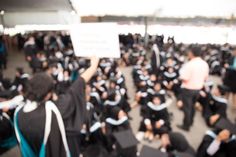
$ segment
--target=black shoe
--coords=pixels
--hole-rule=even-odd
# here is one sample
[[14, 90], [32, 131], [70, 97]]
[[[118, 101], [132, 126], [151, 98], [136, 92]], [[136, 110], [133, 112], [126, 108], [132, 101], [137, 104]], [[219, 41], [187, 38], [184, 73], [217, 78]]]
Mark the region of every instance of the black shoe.
[[176, 126], [180, 129], [188, 132], [189, 131], [189, 127], [187, 127], [183, 125], [178, 125]]

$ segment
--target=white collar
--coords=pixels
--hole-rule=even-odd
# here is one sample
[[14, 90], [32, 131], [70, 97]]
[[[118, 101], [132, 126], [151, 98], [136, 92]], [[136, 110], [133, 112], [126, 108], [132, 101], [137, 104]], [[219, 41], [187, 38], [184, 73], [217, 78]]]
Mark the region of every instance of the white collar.
[[159, 105], [155, 105], [151, 102], [148, 102], [147, 106], [153, 110], [158, 111], [162, 110], [168, 107], [168, 105], [164, 103], [163, 103]]
[[121, 96], [119, 95], [117, 100], [115, 101], [106, 100], [104, 103], [104, 105], [114, 106], [118, 105], [121, 99]]
[[35, 101], [31, 102], [30, 100], [27, 100], [26, 103], [23, 108], [23, 112], [27, 113], [32, 111], [36, 109], [38, 106], [38, 105]]
[[117, 120], [116, 120], [112, 118], [106, 118], [106, 122], [112, 125], [116, 125], [117, 126], [122, 124], [128, 120], [128, 117], [126, 116], [122, 117], [121, 119]]
[[214, 100], [222, 103], [226, 103], [227, 104], [228, 103], [227, 99], [221, 97], [215, 96], [214, 95], [212, 96]]
[[167, 72], [164, 72], [164, 75], [169, 78], [177, 77], [176, 76], [177, 74], [175, 72], [171, 73]]

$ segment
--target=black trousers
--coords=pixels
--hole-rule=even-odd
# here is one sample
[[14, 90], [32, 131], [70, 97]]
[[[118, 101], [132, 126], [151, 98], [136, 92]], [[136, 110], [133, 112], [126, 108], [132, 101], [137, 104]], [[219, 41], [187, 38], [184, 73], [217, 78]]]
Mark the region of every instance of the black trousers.
[[181, 96], [183, 104], [183, 108], [182, 109], [184, 113], [183, 126], [186, 126], [184, 127], [188, 128], [192, 125], [194, 120], [195, 110], [194, 106], [196, 102], [199, 95], [199, 90], [193, 90], [182, 88], [181, 91]]

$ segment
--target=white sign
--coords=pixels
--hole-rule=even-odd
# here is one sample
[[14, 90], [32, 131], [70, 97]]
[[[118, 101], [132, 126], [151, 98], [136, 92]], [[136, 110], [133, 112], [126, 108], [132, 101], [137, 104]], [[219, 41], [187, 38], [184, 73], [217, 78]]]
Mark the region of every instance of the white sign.
[[117, 24], [113, 23], [86, 23], [84, 24], [72, 25], [70, 30], [71, 38], [75, 53], [76, 56], [81, 57], [87, 57], [96, 56], [102, 58], [102, 57], [109, 58], [120, 58], [119, 38], [118, 37], [118, 28]]

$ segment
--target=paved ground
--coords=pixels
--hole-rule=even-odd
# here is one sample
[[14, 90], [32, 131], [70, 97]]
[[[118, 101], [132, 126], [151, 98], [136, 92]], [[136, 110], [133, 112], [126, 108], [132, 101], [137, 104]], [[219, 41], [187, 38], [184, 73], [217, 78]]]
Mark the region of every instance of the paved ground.
[[[183, 116], [182, 112], [178, 110], [176, 106], [175, 105], [175, 101], [174, 99], [170, 99], [167, 101], [171, 104], [169, 107], [169, 111], [173, 113], [174, 117], [173, 116], [172, 127], [174, 131], [178, 131], [183, 133], [195, 149], [196, 148], [197, 148], [206, 130], [208, 129], [204, 122], [202, 116], [201, 118], [201, 113], [197, 112], [195, 117], [195, 121], [194, 125], [191, 129], [191, 131], [187, 133], [182, 131], [177, 128], [176, 129], [176, 124], [181, 124]], [[27, 70], [26, 71], [30, 73], [27, 62], [25, 62], [23, 54], [18, 52], [17, 53], [10, 52], [9, 57], [8, 70], [4, 71], [5, 76], [7, 76], [11, 78], [13, 78], [15, 73], [15, 68], [19, 66], [23, 67]], [[122, 68], [122, 70], [126, 78], [126, 82], [128, 89], [128, 93], [130, 98], [130, 102], [133, 102], [135, 92], [135, 88], [132, 80], [131, 73], [132, 68], [128, 67], [129, 68]], [[135, 108], [131, 111], [130, 116], [134, 119], [130, 122], [132, 127], [134, 132], [137, 133], [137, 132], [141, 118], [139, 115], [139, 112], [140, 108], [138, 107], [136, 108]], [[16, 147], [0, 157], [18, 157], [20, 156], [19, 149]], [[234, 121], [235, 117], [236, 119], [236, 114], [234, 110], [232, 110], [230, 105], [229, 104], [228, 112], [229, 118]], [[143, 144], [147, 144], [153, 147], [158, 147], [159, 143], [159, 141], [155, 141], [151, 143], [143, 142], [139, 145], [140, 148]], [[216, 82], [220, 82], [220, 79], [216, 77], [211, 77], [210, 79]]]

